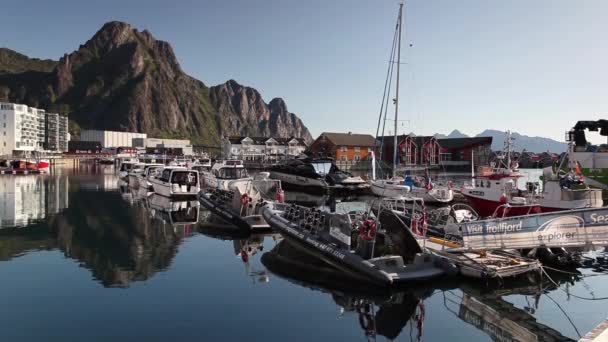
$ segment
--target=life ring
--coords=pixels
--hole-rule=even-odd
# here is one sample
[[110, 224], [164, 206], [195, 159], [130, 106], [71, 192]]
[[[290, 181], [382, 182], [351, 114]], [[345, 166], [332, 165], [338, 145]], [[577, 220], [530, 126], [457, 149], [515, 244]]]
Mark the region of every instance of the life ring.
[[364, 240], [370, 241], [374, 238], [376, 230], [376, 225], [374, 221], [370, 220], [365, 220], [361, 226], [359, 236]]
[[248, 205], [249, 201], [248, 195], [247, 194], [243, 194], [241, 197], [241, 204], [244, 206]]

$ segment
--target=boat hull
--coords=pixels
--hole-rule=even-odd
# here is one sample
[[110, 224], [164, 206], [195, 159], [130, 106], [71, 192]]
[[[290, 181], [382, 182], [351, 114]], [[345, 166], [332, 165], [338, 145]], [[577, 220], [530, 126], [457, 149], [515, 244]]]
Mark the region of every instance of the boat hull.
[[157, 181], [151, 181], [154, 192], [159, 195], [166, 197], [176, 198], [185, 197], [196, 197], [201, 188], [197, 185], [192, 185], [188, 186], [184, 185], [175, 188], [172, 183]]
[[397, 198], [403, 197], [408, 195], [410, 191], [409, 187], [405, 186], [398, 187], [398, 188], [394, 187], [382, 186], [384, 185], [377, 182], [371, 182], [371, 190], [374, 195], [382, 197]]
[[[475, 210], [481, 217], [490, 217], [495, 213], [497, 208], [505, 204], [498, 201], [494, 201], [478, 197], [473, 196], [463, 193], [464, 196]], [[523, 205], [519, 206], [513, 205], [503, 214], [502, 211], [498, 214], [505, 217], [520, 216], [536, 213], [546, 213], [570, 209], [572, 208], [562, 208], [548, 207], [540, 205]]]
[[199, 196], [199, 200], [202, 206], [203, 206], [225, 222], [229, 223], [246, 232], [255, 231], [270, 231], [271, 227], [265, 222], [261, 215], [252, 215], [243, 217], [224, 205], [219, 204], [212, 200], [209, 193], [201, 193]]
[[333, 267], [344, 272], [350, 276], [382, 286], [392, 286], [403, 283], [429, 280], [444, 275], [445, 271], [439, 268], [435, 267], [433, 261], [426, 260], [427, 256], [418, 256], [417, 260], [422, 261], [424, 258], [428, 267], [419, 267], [424, 261], [416, 265], [407, 265], [412, 270], [398, 274], [394, 273], [390, 274], [382, 270], [377, 266], [355, 254], [327, 243], [321, 239], [300, 229], [294, 224], [282, 217], [278, 212], [274, 211], [268, 207], [262, 208], [262, 215], [272, 228], [278, 232], [293, 245], [300, 248], [303, 251], [323, 261]]

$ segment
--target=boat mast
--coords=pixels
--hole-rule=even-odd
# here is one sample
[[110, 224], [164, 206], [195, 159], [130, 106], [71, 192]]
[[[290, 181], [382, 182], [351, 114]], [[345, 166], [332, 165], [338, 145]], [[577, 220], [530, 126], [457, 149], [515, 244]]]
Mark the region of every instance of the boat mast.
[[398, 141], [398, 119], [399, 97], [399, 89], [400, 67], [401, 38], [402, 32], [402, 19], [403, 1], [399, 5], [399, 15], [398, 26], [399, 30], [398, 37], [397, 63], [396, 88], [395, 104], [394, 133], [395, 134], [394, 138], [393, 161], [393, 177], [397, 176], [396, 175], [397, 163]]
[[511, 168], [511, 131], [509, 130], [508, 129], [506, 133], [507, 151], [507, 163], [506, 167], [510, 170]]

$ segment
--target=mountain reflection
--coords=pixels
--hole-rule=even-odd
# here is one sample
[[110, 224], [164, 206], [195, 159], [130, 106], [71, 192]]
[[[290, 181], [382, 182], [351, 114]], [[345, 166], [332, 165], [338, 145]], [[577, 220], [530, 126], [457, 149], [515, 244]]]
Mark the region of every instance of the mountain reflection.
[[[127, 206], [119, 192], [89, 191], [99, 189], [91, 184], [111, 186], [112, 180], [116, 189], [117, 179], [113, 174], [92, 176], [16, 177], [0, 180], [4, 189], [14, 190], [3, 193], [1, 198], [3, 211], [2, 221], [4, 229], [0, 229], [0, 260], [4, 261], [31, 251], [59, 249], [69, 258], [76, 260], [92, 272], [94, 278], [107, 287], [127, 287], [131, 282], [147, 280], [157, 272], [167, 269], [176, 255], [179, 243], [189, 234], [190, 228], [188, 224], [198, 220], [198, 202], [184, 213], [181, 205], [167, 200], [158, 202], [151, 206], [137, 202]], [[54, 214], [68, 207], [68, 192], [69, 196], [69, 208], [58, 215]], [[68, 180], [73, 181], [73, 186], [68, 186]], [[105, 178], [100, 183], [99, 177]]]
[[[573, 341], [556, 330], [537, 321], [533, 315], [543, 294], [555, 288], [553, 284], [547, 283], [534, 284], [527, 281], [509, 283], [498, 289], [481, 288], [476, 284], [465, 282], [444, 282], [440, 285], [413, 286], [392, 292], [362, 284], [332, 268], [324, 265], [298, 250], [286, 241], [282, 241], [270, 251], [262, 255], [262, 262], [270, 272], [300, 286], [329, 294], [340, 309], [340, 315], [354, 315], [353, 324], [358, 325], [362, 334], [368, 338], [383, 336], [392, 341], [407, 334], [413, 340], [424, 340], [425, 299], [434, 296], [442, 296], [445, 309], [460, 319], [483, 332], [495, 341]], [[529, 307], [519, 308], [502, 297], [515, 294], [530, 297], [533, 303]], [[559, 283], [577, 281], [576, 276], [567, 276], [553, 275]]]

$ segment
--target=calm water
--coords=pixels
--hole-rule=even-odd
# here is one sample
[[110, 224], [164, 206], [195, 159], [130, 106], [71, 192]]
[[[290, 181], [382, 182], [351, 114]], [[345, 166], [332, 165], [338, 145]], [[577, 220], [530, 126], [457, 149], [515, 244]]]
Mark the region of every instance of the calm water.
[[[490, 290], [471, 282], [440, 282], [390, 293], [344, 283], [335, 273], [298, 254], [277, 236], [231, 236], [222, 223], [197, 206], [196, 202], [171, 203], [162, 198], [149, 197], [120, 185], [111, 168], [89, 166], [76, 170], [59, 170], [51, 176], [0, 176], [0, 280], [0, 323], [3, 341], [54, 340], [58, 341], [211, 340], [245, 341], [250, 340], [292, 341], [347, 340], [454, 341], [569, 340], [587, 332], [608, 315], [608, 302], [577, 299], [546, 283], [536, 284], [521, 282]], [[558, 277], [562, 287], [582, 297], [608, 297], [608, 277], [595, 276], [576, 279]], [[297, 194], [288, 194], [290, 198], [316, 199]], [[584, 269], [585, 274], [598, 274]]]

